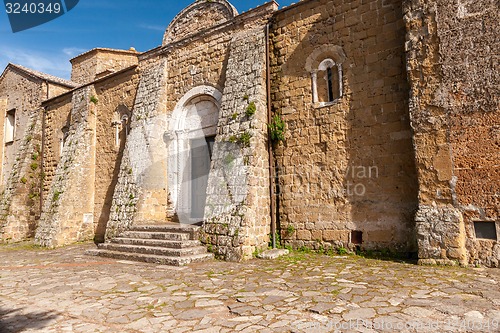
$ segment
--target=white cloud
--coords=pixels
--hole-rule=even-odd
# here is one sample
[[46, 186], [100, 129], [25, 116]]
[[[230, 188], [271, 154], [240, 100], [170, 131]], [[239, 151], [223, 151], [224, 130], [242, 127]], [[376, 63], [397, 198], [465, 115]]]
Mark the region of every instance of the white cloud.
[[162, 32], [166, 30], [166, 27], [164, 27], [156, 25], [140, 24], [138, 27], [143, 29], [157, 31], [162, 31]]
[[70, 59], [75, 57], [89, 50], [75, 47], [67, 47], [69, 48], [65, 48], [62, 50], [64, 54], [71, 58]]
[[27, 67], [38, 71], [57, 76], [62, 78], [69, 79], [71, 75], [71, 65], [68, 60], [73, 57], [65, 51], [72, 50], [76, 50], [76, 48], [69, 48], [56, 52], [46, 53], [38, 51], [34, 51], [26, 49], [7, 47], [3, 45], [0, 45], [0, 68], [3, 70], [9, 62]]

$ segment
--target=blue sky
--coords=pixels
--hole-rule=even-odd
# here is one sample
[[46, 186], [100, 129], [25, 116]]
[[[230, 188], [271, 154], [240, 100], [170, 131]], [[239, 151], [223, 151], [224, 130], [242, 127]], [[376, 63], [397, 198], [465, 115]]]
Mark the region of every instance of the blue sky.
[[[2, 4], [0, 15], [0, 74], [9, 62], [15, 63], [47, 73], [69, 79], [71, 67], [69, 59], [92, 48], [99, 47], [126, 49], [133, 47], [140, 51], [146, 51], [161, 44], [164, 31], [175, 15], [195, 0], [81, 0], [75, 8], [64, 15], [52, 21], [37, 27], [17, 33], [12, 33], [8, 18]], [[266, 2], [266, 0], [252, 0], [248, 1], [234, 0], [230, 2], [241, 12], [248, 10]], [[299, 0], [280, 0], [280, 6], [286, 6]]]

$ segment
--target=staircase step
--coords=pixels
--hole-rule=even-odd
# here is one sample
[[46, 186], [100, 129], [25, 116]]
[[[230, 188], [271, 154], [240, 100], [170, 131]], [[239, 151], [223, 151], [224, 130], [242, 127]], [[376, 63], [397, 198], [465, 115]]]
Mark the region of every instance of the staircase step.
[[125, 252], [145, 254], [153, 255], [168, 256], [176, 256], [181, 257], [185, 256], [202, 254], [207, 252], [206, 248], [202, 246], [198, 246], [180, 249], [160, 247], [131, 245], [111, 243], [106, 243], [102, 244], [98, 244], [98, 248], [115, 252]]
[[181, 241], [192, 240], [190, 234], [186, 233], [168, 232], [159, 232], [137, 231], [126, 231], [122, 233], [121, 232], [120, 237], [124, 238], [145, 239], [158, 239], [162, 240]]
[[174, 240], [154, 239], [149, 239], [127, 238], [119, 237], [111, 240], [112, 243], [130, 245], [144, 246], [163, 247], [168, 248], [179, 249], [200, 246], [203, 244], [198, 240], [188, 240], [178, 241]]
[[189, 234], [192, 238], [190, 239], [198, 239], [199, 233], [201, 228], [197, 226], [184, 224], [164, 224], [162, 225], [137, 225], [133, 226], [129, 229], [130, 231], [151, 232], [157, 232], [180, 233], [185, 233]]
[[97, 249], [94, 250], [88, 250], [86, 253], [89, 255], [99, 256], [121, 260], [137, 261], [155, 264], [177, 266], [184, 266], [196, 262], [200, 262], [208, 260], [213, 259], [213, 253], [205, 253], [201, 254], [178, 257], [162, 256], [146, 254], [123, 252], [109, 251], [107, 250]]

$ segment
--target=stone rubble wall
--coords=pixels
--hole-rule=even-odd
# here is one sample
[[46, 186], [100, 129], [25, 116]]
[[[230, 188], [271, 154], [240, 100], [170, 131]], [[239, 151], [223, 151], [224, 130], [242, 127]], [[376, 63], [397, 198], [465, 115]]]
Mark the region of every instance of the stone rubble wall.
[[[254, 251], [265, 249], [268, 245], [270, 229], [269, 160], [267, 148], [267, 125], [265, 35], [263, 26], [255, 29], [235, 34], [231, 41], [218, 128], [219, 132], [214, 149], [212, 167], [209, 177], [204, 229], [206, 242], [216, 254], [227, 260], [234, 261], [251, 258]], [[248, 116], [245, 111], [252, 102], [256, 107], [255, 114]], [[249, 135], [249, 143], [242, 140], [245, 135]]]
[[4, 135], [1, 137], [3, 154], [2, 157], [2, 182], [0, 186], [7, 186], [7, 182], [15, 164], [18, 152], [22, 144], [29, 126], [31, 125], [30, 118], [32, 117], [32, 113], [38, 110], [42, 101], [46, 96], [46, 91], [45, 86], [42, 82], [31, 77], [25, 74], [11, 69], [6, 72], [2, 80], [0, 88], [0, 98], [5, 99], [6, 101], [5, 109], [2, 109], [2, 132], [4, 131], [6, 112], [15, 109], [15, 116], [16, 120], [15, 129], [15, 140], [11, 143], [5, 143]]
[[74, 92], [72, 98], [71, 120], [68, 137], [47, 196], [44, 200], [42, 214], [35, 237], [35, 242], [41, 246], [52, 247], [62, 246], [76, 242], [88, 240], [94, 238], [94, 197], [95, 175], [96, 141], [96, 130], [97, 106], [91, 99], [97, 95], [93, 86], [86, 86]]
[[16, 155], [15, 161], [11, 168], [10, 174], [3, 191], [0, 203], [0, 242], [16, 242], [25, 240], [34, 236], [35, 231], [40, 214], [40, 208], [41, 172], [40, 157], [42, 119], [43, 109], [38, 109], [31, 112], [30, 117], [26, 131], [22, 138], [18, 149]]
[[500, 180], [498, 171], [500, 118], [498, 58], [498, 4], [494, 1], [414, 1], [404, 1], [404, 10], [407, 29], [407, 40], [406, 44], [408, 75], [411, 86], [410, 110], [411, 114], [419, 182], [419, 209], [416, 220], [420, 263], [442, 263], [459, 262], [463, 264], [484, 264], [488, 266], [499, 266], [500, 246], [497, 240], [479, 240], [474, 237], [473, 221], [496, 221], [497, 235], [500, 235], [500, 202], [498, 198], [500, 191]]
[[163, 136], [166, 126], [164, 118], [160, 113], [165, 107], [165, 73], [167, 64], [164, 58], [154, 57], [140, 63], [139, 68], [140, 75], [137, 93], [133, 109], [130, 132], [125, 145], [116, 188], [114, 192], [111, 210], [106, 232], [106, 238], [110, 238], [134, 224], [164, 222], [167, 217], [163, 198], [166, 198], [166, 160], [167, 154], [164, 147]]
[[[40, 161], [42, 117], [43, 111], [40, 107], [41, 102], [47, 95], [47, 90], [51, 92], [64, 90], [63, 88], [45, 84], [41, 81], [14, 70], [7, 70], [0, 85], [0, 112], [2, 112], [0, 124], [1, 152], [1, 164], [2, 180], [0, 200], [0, 242], [18, 242], [33, 236], [40, 213], [40, 206], [41, 168]], [[14, 142], [6, 144], [4, 138], [6, 111], [16, 109], [15, 137]]]
[[[404, 252], [416, 252], [414, 229], [414, 212], [417, 206], [417, 187], [407, 100], [408, 92], [404, 61], [404, 27], [401, 3], [395, 0], [346, 1], [312, 0], [303, 1], [276, 14], [271, 30], [271, 62], [273, 111], [283, 119], [286, 125], [285, 139], [275, 150], [279, 175], [279, 218], [282, 238], [286, 244], [296, 248], [304, 246], [315, 249], [343, 248], [388, 249]], [[329, 58], [342, 64], [343, 78], [343, 96], [332, 103], [321, 106], [313, 103], [311, 70], [317, 69], [320, 62]], [[318, 75], [318, 90], [326, 88], [325, 78]], [[362, 233], [362, 243], [355, 237]]]

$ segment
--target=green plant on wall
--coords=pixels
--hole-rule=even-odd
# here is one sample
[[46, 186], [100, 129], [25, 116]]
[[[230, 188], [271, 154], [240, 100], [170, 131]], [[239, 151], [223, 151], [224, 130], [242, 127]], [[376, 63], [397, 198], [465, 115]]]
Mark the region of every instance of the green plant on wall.
[[249, 132], [245, 131], [245, 132], [241, 134], [238, 140], [242, 145], [244, 147], [249, 147], [250, 145], [250, 140], [252, 136], [251, 135]]
[[249, 117], [253, 116], [256, 112], [256, 105], [254, 101], [250, 102], [246, 109], [246, 111], [245, 113], [247, 117]]
[[93, 104], [97, 104], [98, 102], [98, 101], [97, 97], [93, 96], [90, 97], [90, 102], [95, 103]]
[[272, 118], [272, 122], [268, 125], [270, 132], [270, 137], [273, 142], [279, 142], [284, 141], [285, 137], [285, 124], [281, 117], [277, 114]]
[[62, 193], [56, 190], [53, 195], [52, 201], [54, 202], [58, 201], [59, 198], [61, 194]]

